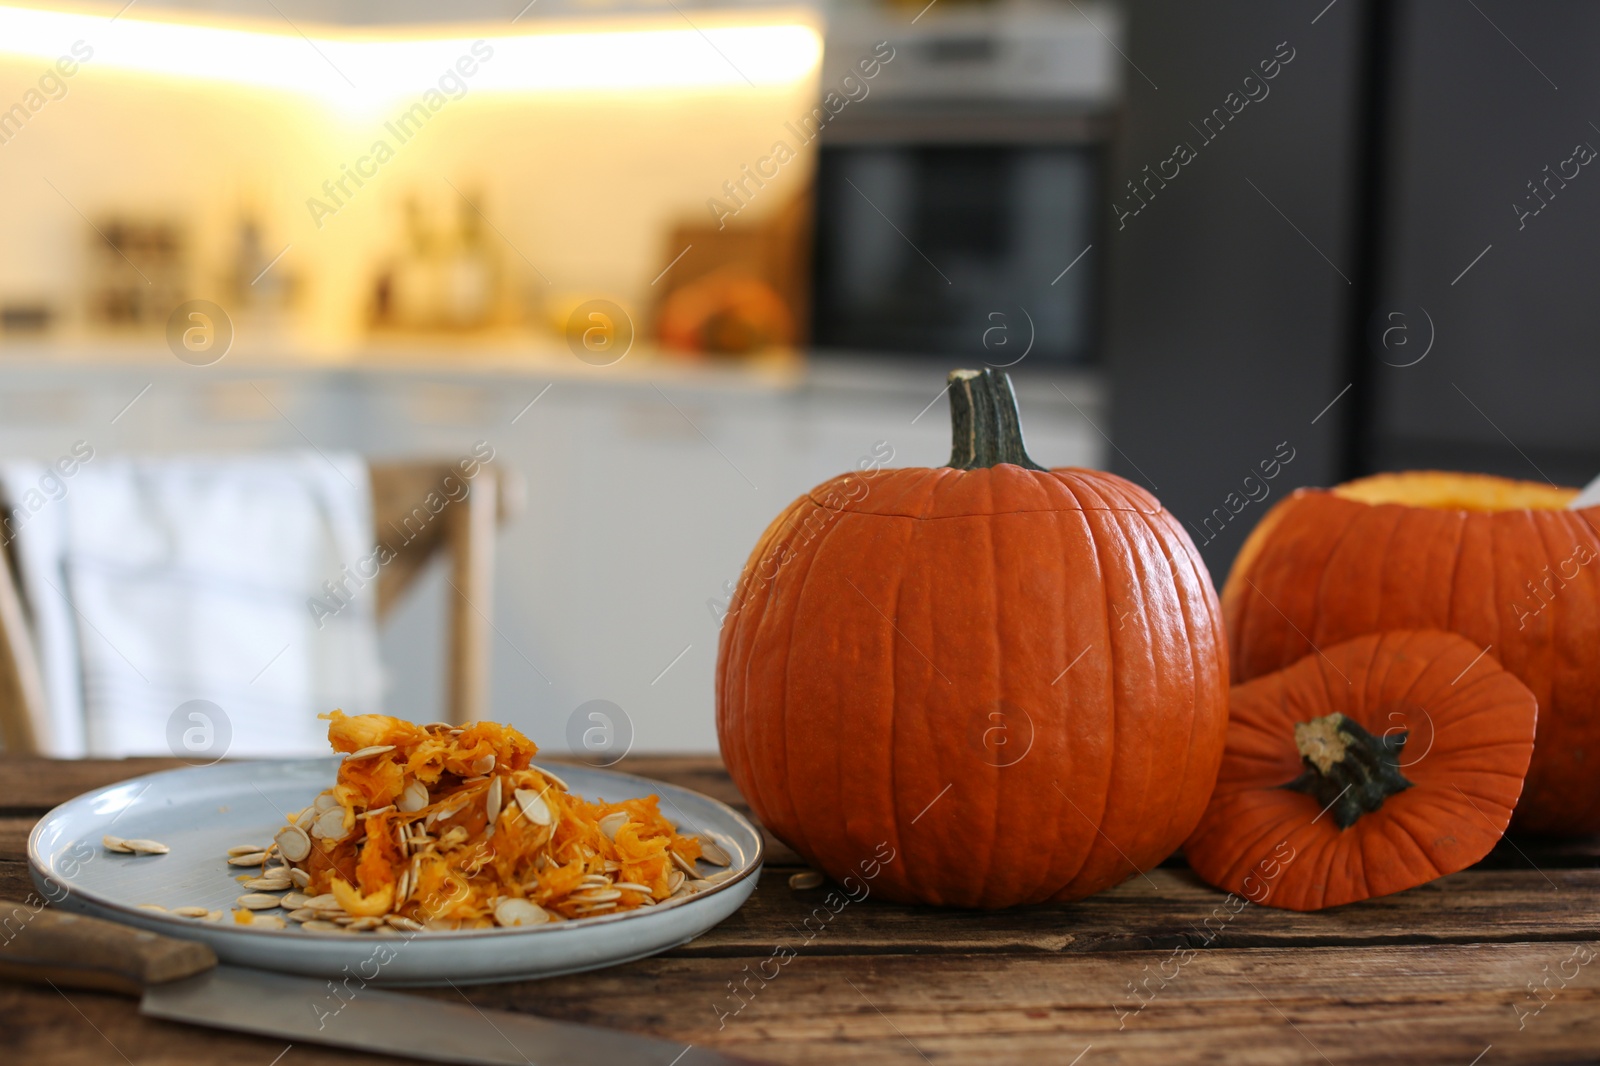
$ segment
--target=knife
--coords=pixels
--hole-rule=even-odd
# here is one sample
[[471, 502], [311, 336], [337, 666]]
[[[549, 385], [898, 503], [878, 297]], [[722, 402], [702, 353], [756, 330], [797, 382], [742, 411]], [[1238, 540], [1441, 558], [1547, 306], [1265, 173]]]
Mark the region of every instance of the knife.
[[10, 938], [0, 945], [0, 978], [29, 983], [104, 990], [141, 997], [140, 1012], [146, 1016], [303, 1042], [383, 1052], [405, 1058], [496, 1066], [573, 1066], [603, 1063], [619, 1066], [738, 1066], [752, 1062], [707, 1048], [608, 1029], [367, 988], [355, 992], [335, 1013], [313, 1007], [326, 1002], [326, 981], [220, 964], [208, 944], [166, 936], [100, 919], [0, 900], [0, 913], [29, 916], [20, 924], [8, 919], [4, 932]]

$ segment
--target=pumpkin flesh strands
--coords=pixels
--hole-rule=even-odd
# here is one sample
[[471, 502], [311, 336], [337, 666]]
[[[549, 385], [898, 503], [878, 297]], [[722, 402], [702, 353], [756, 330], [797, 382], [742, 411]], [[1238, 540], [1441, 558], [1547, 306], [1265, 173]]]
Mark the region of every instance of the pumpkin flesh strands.
[[1415, 785], [1402, 775], [1398, 766], [1410, 731], [1398, 731], [1377, 737], [1341, 713], [1337, 712], [1294, 726], [1295, 742], [1305, 767], [1304, 773], [1281, 787], [1310, 795], [1325, 809], [1329, 809], [1341, 830], [1350, 828], [1362, 815], [1379, 810], [1387, 798]]

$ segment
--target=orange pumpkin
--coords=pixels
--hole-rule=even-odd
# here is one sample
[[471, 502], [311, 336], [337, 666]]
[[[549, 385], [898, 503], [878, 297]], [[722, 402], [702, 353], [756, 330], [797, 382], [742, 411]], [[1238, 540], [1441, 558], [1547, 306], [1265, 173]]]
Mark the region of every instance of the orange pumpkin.
[[1600, 654], [1600, 552], [1600, 508], [1566, 510], [1575, 490], [1477, 475], [1415, 472], [1373, 476], [1328, 490], [1299, 490], [1269, 511], [1243, 545], [1222, 594], [1236, 683], [1280, 668], [1319, 648], [1367, 633], [1404, 627], [1454, 630], [1494, 656], [1533, 691], [1541, 710], [1538, 742], [1515, 824], [1528, 833], [1600, 833]]
[[1261, 904], [1304, 912], [1397, 892], [1462, 869], [1488, 854], [1508, 824], [1533, 752], [1537, 705], [1530, 690], [1475, 645], [1454, 633], [1428, 630], [1372, 634], [1332, 646], [1231, 690], [1227, 751], [1210, 805], [1184, 850], [1189, 864], [1205, 881]]
[[721, 630], [716, 716], [722, 753], [736, 783], [766, 827], [835, 879], [899, 901], [990, 907], [1083, 897], [1153, 866], [1175, 849], [1199, 818], [1214, 782], [1226, 726], [1226, 662], [1220, 613], [1205, 567], [1179, 523], [1147, 492], [1109, 473], [1037, 467], [1024, 450], [1009, 379], [986, 370], [950, 375], [955, 447], [950, 466], [849, 474], [824, 483], [791, 504], [768, 528], [749, 559]]

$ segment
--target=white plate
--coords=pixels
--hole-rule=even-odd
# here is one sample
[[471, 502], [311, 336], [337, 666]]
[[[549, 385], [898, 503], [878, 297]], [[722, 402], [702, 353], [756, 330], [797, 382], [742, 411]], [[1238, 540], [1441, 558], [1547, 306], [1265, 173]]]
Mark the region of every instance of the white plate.
[[[628, 912], [522, 928], [423, 933], [390, 937], [361, 934], [307, 932], [292, 924], [284, 931], [241, 927], [231, 919], [236, 899], [247, 891], [233, 877], [248, 872], [225, 864], [228, 846], [267, 841], [284, 822], [283, 812], [302, 808], [335, 779], [337, 758], [298, 761], [222, 764], [154, 773], [90, 792], [57, 807], [37, 824], [29, 839], [30, 869], [41, 894], [58, 906], [166, 934], [207, 942], [224, 962], [285, 972], [390, 985], [461, 984], [544, 977], [598, 968], [646, 957], [691, 940], [733, 913], [754, 890], [761, 866], [762, 842], [757, 828], [727, 805], [690, 790], [614, 771], [554, 764], [554, 771], [584, 799], [613, 801], [659, 794], [661, 812], [683, 832], [706, 833], [732, 858], [731, 876], [713, 888], [681, 900]], [[107, 833], [129, 839], [150, 838], [168, 845], [171, 853], [158, 856], [110, 853], [100, 843]], [[165, 907], [202, 906], [226, 911], [220, 924], [188, 919], [139, 908], [148, 903]], [[703, 877], [718, 870], [702, 862]]]

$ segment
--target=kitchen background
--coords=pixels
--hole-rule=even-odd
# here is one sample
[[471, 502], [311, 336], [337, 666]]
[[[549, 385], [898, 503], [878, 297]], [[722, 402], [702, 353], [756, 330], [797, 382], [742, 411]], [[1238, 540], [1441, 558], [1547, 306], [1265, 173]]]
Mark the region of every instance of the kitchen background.
[[[1581, 484], [1600, 469], [1592, 348], [1597, 200], [1583, 172], [1600, 140], [1597, 75], [1579, 50], [1600, 36], [1600, 13], [1578, 2], [1005, 2], [628, 4], [484, 0], [455, 4], [236, 2], [0, 8], [0, 456], [52, 459], [84, 440], [101, 455], [319, 448], [453, 460], [486, 441], [523, 500], [498, 538], [492, 715], [561, 750], [576, 708], [602, 698], [626, 712], [638, 750], [710, 750], [718, 621], [746, 555], [767, 523], [799, 492], [888, 451], [891, 465], [940, 465], [949, 451], [943, 375], [955, 366], [992, 364], [1014, 376], [1032, 454], [1045, 464], [1108, 467], [1149, 487], [1186, 522], [1218, 580], [1269, 497], [1377, 469], [1433, 464]], [[437, 565], [383, 629], [388, 711], [425, 721], [440, 716], [447, 583]], [[208, 301], [204, 320], [173, 315], [190, 300]]]

